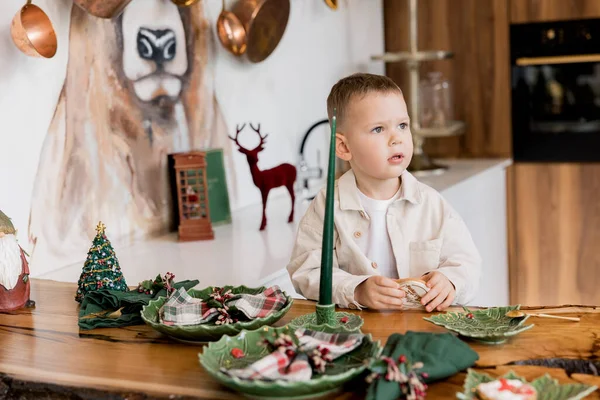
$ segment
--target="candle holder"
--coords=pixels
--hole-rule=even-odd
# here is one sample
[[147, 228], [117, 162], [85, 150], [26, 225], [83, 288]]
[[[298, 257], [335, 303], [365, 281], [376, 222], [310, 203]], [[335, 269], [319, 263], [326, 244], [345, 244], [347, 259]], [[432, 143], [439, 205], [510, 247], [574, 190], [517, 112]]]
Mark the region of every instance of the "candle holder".
[[322, 251], [319, 300], [315, 312], [298, 317], [289, 323], [292, 328], [305, 327], [312, 330], [323, 331], [359, 331], [364, 321], [360, 316], [346, 312], [336, 312], [332, 299], [332, 276], [334, 245], [333, 239], [334, 227], [334, 192], [335, 170], [335, 146], [336, 124], [336, 108], [333, 112], [328, 168], [325, 214], [324, 218]]
[[295, 329], [302, 327], [312, 330], [327, 332], [346, 332], [351, 333], [360, 331], [364, 321], [360, 316], [346, 312], [336, 312], [334, 304], [325, 305], [317, 304], [315, 312], [299, 316], [288, 323], [288, 327]]

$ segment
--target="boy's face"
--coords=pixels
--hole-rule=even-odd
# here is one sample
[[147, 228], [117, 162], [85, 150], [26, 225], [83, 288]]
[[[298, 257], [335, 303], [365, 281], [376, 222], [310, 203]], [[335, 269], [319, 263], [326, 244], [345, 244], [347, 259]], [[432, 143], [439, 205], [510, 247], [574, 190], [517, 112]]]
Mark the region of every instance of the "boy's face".
[[336, 143], [336, 155], [342, 159], [348, 161], [358, 179], [385, 180], [399, 177], [409, 164], [413, 153], [413, 145], [409, 118], [405, 101], [401, 94], [394, 92], [384, 93], [373, 92], [361, 97], [352, 98], [349, 103], [344, 117], [337, 130]]

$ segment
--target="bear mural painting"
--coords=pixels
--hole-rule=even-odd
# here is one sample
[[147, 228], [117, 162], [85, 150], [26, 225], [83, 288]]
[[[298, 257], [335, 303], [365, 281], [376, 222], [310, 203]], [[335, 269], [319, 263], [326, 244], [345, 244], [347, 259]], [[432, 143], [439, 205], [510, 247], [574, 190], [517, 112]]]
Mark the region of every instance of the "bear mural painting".
[[215, 95], [212, 67], [213, 53], [210, 27], [201, 1], [190, 7], [178, 7], [169, 0], [132, 0], [119, 16], [110, 20], [94, 17], [79, 7], [72, 7], [69, 40], [69, 57], [66, 76], [42, 150], [34, 186], [28, 234], [33, 247], [31, 262], [40, 274], [55, 266], [81, 262], [92, 236], [93, 228], [100, 219], [110, 227], [114, 245], [128, 245], [136, 240], [168, 232], [172, 223], [172, 211], [168, 172], [168, 154], [208, 148], [222, 148], [230, 172], [234, 174], [225, 122]]

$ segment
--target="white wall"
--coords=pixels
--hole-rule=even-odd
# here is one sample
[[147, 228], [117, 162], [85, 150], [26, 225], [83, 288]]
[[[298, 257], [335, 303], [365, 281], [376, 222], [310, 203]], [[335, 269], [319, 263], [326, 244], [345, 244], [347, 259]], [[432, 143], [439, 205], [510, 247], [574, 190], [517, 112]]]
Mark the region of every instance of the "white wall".
[[[264, 169], [286, 162], [297, 163], [297, 154], [301, 137], [312, 123], [326, 116], [325, 100], [331, 86], [344, 75], [358, 71], [383, 73], [384, 67], [381, 63], [371, 62], [369, 56], [383, 52], [384, 45], [382, 0], [341, 0], [338, 11], [331, 11], [322, 0], [293, 0], [287, 29], [277, 49], [267, 60], [256, 65], [234, 57], [220, 47], [213, 28], [218, 52], [213, 64], [216, 92], [231, 134], [235, 133], [235, 123], [251, 122], [261, 123], [263, 133], [269, 133], [266, 149], [261, 155], [259, 166]], [[32, 191], [39, 155], [66, 72], [71, 0], [39, 0], [34, 3], [48, 13], [57, 31], [59, 44], [57, 55], [51, 60], [31, 58], [20, 53], [13, 44], [10, 35], [10, 20], [23, 4], [23, 0], [1, 0], [0, 6], [0, 119], [2, 126], [0, 133], [0, 208], [13, 219], [21, 245], [28, 250], [27, 227]], [[235, 210], [260, 201], [260, 193], [252, 183], [245, 157], [235, 151], [234, 161], [237, 177], [235, 187], [239, 195], [231, 206]], [[206, 14], [213, 27], [221, 9], [221, 1], [205, 1]], [[248, 132], [240, 141], [252, 147], [257, 139]], [[273, 196], [285, 194], [284, 188], [273, 191]]]
[[[326, 116], [326, 98], [332, 85], [344, 75], [358, 71], [384, 73], [383, 63], [370, 61], [370, 56], [384, 51], [382, 0], [342, 0], [337, 11], [330, 10], [322, 0], [291, 0], [292, 7], [286, 32], [275, 52], [261, 64], [241, 63], [235, 57], [224, 51], [220, 51], [215, 67], [217, 97], [222, 106], [231, 134], [235, 134], [235, 124], [248, 121], [262, 122], [262, 131], [269, 133], [266, 149], [260, 154], [259, 166], [264, 170], [285, 162], [296, 163], [301, 137], [312, 124]], [[236, 167], [238, 189], [242, 194], [233, 208], [243, 207], [260, 201], [260, 192], [253, 185], [245, 157], [236, 151], [234, 160]], [[207, 2], [209, 19], [215, 22], [221, 10], [220, 2]], [[251, 147], [259, 141], [246, 129], [246, 136], [240, 138]], [[273, 195], [287, 193], [283, 187], [272, 191]], [[321, 163], [326, 162], [322, 154]]]
[[30, 248], [27, 238], [27, 225], [33, 187], [40, 152], [66, 74], [70, 10], [72, 5], [72, 0], [39, 0], [34, 3], [48, 14], [54, 25], [59, 41], [57, 54], [51, 60], [27, 57], [17, 49], [11, 39], [10, 28], [12, 18], [26, 2], [18, 0], [2, 0], [0, 4], [0, 120], [2, 124], [0, 131], [0, 209], [10, 217], [18, 231], [19, 241], [24, 248]]

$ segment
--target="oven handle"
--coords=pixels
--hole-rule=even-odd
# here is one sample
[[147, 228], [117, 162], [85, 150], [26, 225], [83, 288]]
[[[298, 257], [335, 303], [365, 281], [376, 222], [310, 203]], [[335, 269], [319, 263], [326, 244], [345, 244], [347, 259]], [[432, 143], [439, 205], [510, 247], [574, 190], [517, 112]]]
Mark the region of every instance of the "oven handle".
[[543, 65], [552, 64], [566, 64], [577, 63], [596, 62], [600, 62], [600, 54], [585, 54], [581, 55], [554, 56], [544, 57], [522, 57], [516, 59], [516, 65], [521, 66]]

